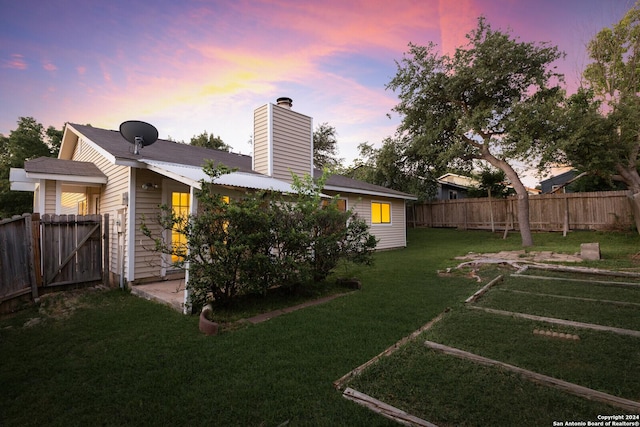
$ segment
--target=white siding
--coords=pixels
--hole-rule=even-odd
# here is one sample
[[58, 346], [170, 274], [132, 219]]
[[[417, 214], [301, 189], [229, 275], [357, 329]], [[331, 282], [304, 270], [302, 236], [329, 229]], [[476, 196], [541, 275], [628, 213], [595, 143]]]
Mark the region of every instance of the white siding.
[[292, 181], [291, 174], [293, 173], [300, 177], [312, 174], [312, 120], [311, 118], [282, 107], [274, 106], [272, 115], [273, 125], [273, 177], [279, 179], [289, 182]]
[[[145, 218], [145, 222], [155, 235], [161, 232], [161, 228], [155, 221], [156, 216], [159, 211], [159, 207], [162, 203], [162, 194], [164, 189], [162, 187], [163, 177], [156, 173], [148, 170], [140, 169], [135, 170], [137, 183], [135, 200], [136, 206], [135, 210], [136, 214], [135, 223], [135, 257], [134, 280], [137, 280], [161, 276], [162, 268], [162, 254], [149, 250], [153, 245], [153, 241], [142, 234], [141, 227], [143, 218]], [[143, 190], [141, 186], [146, 183], [158, 185], [158, 188]], [[185, 186], [187, 193], [190, 187]]]
[[[342, 195], [340, 196], [347, 199], [347, 207], [357, 214], [360, 218], [365, 220], [370, 229], [370, 233], [379, 239], [377, 249], [386, 249], [406, 247], [406, 223], [405, 204], [404, 200], [394, 199], [390, 198], [376, 197], [354, 194]], [[385, 202], [391, 204], [391, 224], [371, 224], [371, 201]], [[323, 191], [327, 195], [335, 195], [335, 192]]]
[[269, 104], [254, 110], [254, 170], [259, 172], [287, 182], [292, 182], [292, 172], [300, 177], [312, 174], [312, 154], [313, 150], [312, 133], [312, 118], [286, 108]]
[[[101, 214], [109, 214], [110, 242], [110, 262], [109, 271], [120, 274], [117, 268], [119, 252], [118, 251], [118, 244], [119, 238], [115, 224], [118, 215], [118, 210], [125, 209], [125, 213], [128, 206], [123, 201], [123, 194], [129, 192], [129, 184], [128, 179], [129, 171], [129, 167], [117, 165], [114, 165], [86, 143], [79, 139], [75, 148], [72, 160], [91, 162], [95, 164], [108, 178], [107, 184], [102, 187], [99, 210]], [[124, 254], [120, 254], [125, 261], [127, 259], [128, 248], [124, 245]], [[127, 231], [127, 224], [122, 224], [122, 231]], [[125, 277], [128, 270], [128, 264], [125, 262]]]
[[266, 175], [270, 175], [269, 164], [270, 166], [270, 152], [269, 148], [270, 144], [269, 140], [270, 136], [269, 128], [270, 124], [269, 119], [269, 105], [264, 105], [254, 111], [254, 124], [253, 147], [253, 169], [258, 172]]
[[56, 181], [52, 180], [46, 180], [44, 185], [45, 189], [45, 203], [43, 213], [56, 214]]

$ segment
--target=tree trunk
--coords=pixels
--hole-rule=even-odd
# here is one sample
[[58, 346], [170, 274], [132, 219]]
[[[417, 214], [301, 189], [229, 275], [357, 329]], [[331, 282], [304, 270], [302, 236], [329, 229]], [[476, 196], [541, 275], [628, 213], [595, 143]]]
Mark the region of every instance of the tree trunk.
[[530, 225], [529, 212], [529, 195], [526, 189], [522, 183], [516, 171], [506, 162], [490, 154], [485, 152], [481, 158], [487, 161], [495, 167], [503, 171], [513, 186], [516, 192], [518, 201], [517, 205], [518, 213], [518, 221], [523, 247], [528, 247], [533, 246], [533, 242]]
[[620, 181], [625, 183], [629, 190], [629, 195], [628, 195], [634, 218], [637, 232], [640, 234], [640, 175], [636, 167], [629, 167], [625, 168], [623, 165], [619, 164], [615, 166], [618, 174], [614, 176], [614, 180]]

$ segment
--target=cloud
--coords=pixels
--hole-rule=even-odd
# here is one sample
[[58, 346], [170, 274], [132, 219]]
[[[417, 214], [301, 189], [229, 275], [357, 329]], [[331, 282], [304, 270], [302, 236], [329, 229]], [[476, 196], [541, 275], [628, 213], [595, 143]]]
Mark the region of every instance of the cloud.
[[19, 54], [12, 54], [9, 60], [3, 60], [3, 68], [7, 68], [21, 70], [26, 70], [28, 67], [23, 55]]
[[79, 76], [84, 76], [86, 74], [87, 68], [84, 66], [79, 66], [75, 68]]
[[44, 61], [43, 66], [44, 70], [52, 72], [55, 71], [58, 69], [56, 65], [49, 61]]

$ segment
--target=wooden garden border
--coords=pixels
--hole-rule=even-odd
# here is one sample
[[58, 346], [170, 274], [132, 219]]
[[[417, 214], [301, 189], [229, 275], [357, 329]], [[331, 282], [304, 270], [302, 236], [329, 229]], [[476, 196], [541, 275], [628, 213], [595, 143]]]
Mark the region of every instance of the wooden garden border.
[[601, 402], [634, 412], [640, 412], [640, 402], [622, 398], [562, 380], [531, 371], [512, 365], [464, 351], [456, 348], [450, 347], [426, 340], [425, 345], [434, 350], [442, 353], [487, 366], [496, 366], [518, 374], [537, 383], [555, 388], [589, 400]]
[[523, 313], [507, 311], [469, 305], [467, 308], [483, 311], [488, 313], [527, 319], [542, 322], [567, 326], [584, 329], [588, 329], [616, 333], [620, 335], [626, 335], [640, 338], [640, 331], [606, 326], [567, 320], [555, 318], [534, 315]]
[[539, 296], [555, 298], [573, 300], [583, 301], [588, 302], [598, 302], [621, 306], [625, 306], [640, 307], [640, 303], [636, 303], [623, 301], [607, 300], [591, 298], [579, 297], [564, 295], [559, 295], [526, 291], [510, 289], [499, 289], [500, 291], [505, 292], [509, 292], [522, 294]]

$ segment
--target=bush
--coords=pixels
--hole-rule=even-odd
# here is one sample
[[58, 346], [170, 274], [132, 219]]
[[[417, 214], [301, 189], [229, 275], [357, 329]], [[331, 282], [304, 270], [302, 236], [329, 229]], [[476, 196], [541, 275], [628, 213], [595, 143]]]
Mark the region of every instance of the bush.
[[278, 286], [293, 290], [312, 282], [323, 281], [341, 260], [369, 264], [378, 241], [369, 232], [367, 224], [351, 211], [343, 212], [337, 208], [337, 199], [322, 199], [321, 192], [326, 176], [315, 182], [309, 177], [302, 179], [294, 178], [295, 195], [274, 194], [265, 192], [246, 193], [243, 197], [230, 201], [217, 192], [210, 182], [230, 169], [208, 165], [204, 169], [212, 180], [201, 182], [201, 190], [196, 193], [199, 214], [187, 217], [178, 216], [167, 206], [161, 206], [155, 221], [160, 229], [177, 231], [186, 237], [186, 243], [173, 246], [162, 237], [172, 233], [154, 233], [143, 218], [142, 232], [156, 243], [152, 250], [178, 256], [174, 266], [189, 271], [188, 287], [191, 293], [191, 304], [199, 308], [210, 302], [227, 305], [240, 295], [251, 293], [265, 294], [269, 288]]

